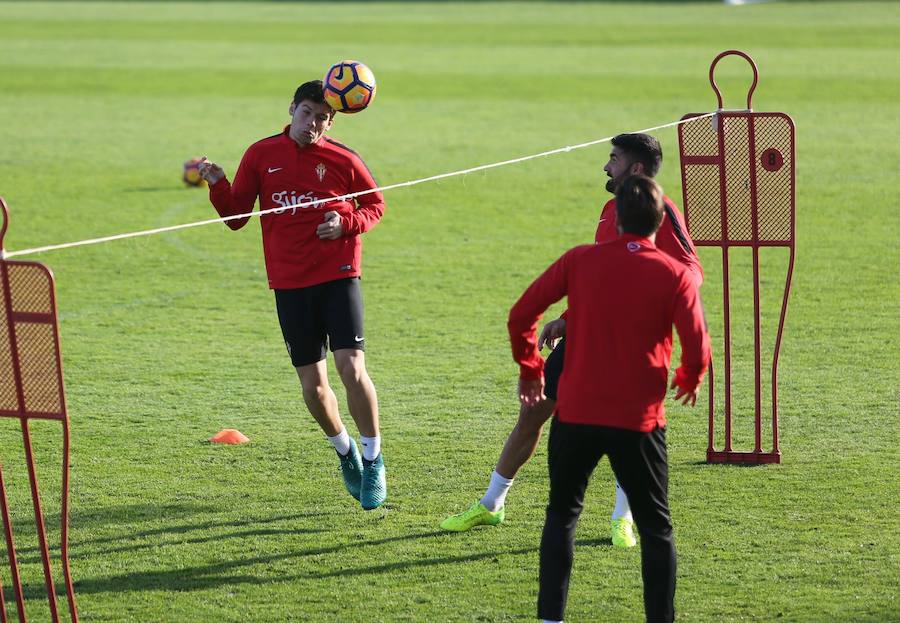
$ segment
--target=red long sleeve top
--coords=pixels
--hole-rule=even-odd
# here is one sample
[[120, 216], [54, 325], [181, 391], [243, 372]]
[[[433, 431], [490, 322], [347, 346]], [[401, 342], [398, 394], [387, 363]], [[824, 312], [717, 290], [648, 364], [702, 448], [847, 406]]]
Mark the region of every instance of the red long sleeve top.
[[604, 244], [577, 247], [566, 253], [534, 282], [511, 309], [508, 325], [513, 355], [523, 379], [541, 379], [544, 363], [537, 348], [536, 327], [543, 312], [553, 303], [568, 295], [567, 339], [564, 367], [558, 390], [557, 415], [564, 422], [614, 427], [646, 432], [665, 424], [665, 400], [672, 347], [672, 325], [676, 326], [682, 345], [681, 365], [674, 378], [681, 388], [696, 390], [710, 361], [710, 347], [697, 286], [689, 270], [658, 248], [648, 239], [627, 234]]
[[[354, 200], [332, 201], [308, 207], [288, 207], [300, 203], [340, 196], [377, 187], [373, 177], [360, 157], [352, 150], [326, 136], [313, 144], [301, 146], [289, 138], [287, 126], [282, 133], [261, 140], [249, 147], [242, 159], [232, 184], [225, 178], [209, 187], [210, 200], [221, 217], [251, 212], [258, 197], [261, 211], [284, 206], [284, 210], [260, 216], [264, 251], [269, 287], [275, 289], [301, 288], [339, 279], [361, 275], [362, 234], [372, 228], [380, 219], [384, 210], [384, 200], [380, 192], [363, 195]], [[317, 236], [316, 229], [328, 211], [337, 211], [341, 217], [342, 237], [336, 240], [323, 240]], [[225, 222], [235, 231], [247, 224], [249, 217]]]

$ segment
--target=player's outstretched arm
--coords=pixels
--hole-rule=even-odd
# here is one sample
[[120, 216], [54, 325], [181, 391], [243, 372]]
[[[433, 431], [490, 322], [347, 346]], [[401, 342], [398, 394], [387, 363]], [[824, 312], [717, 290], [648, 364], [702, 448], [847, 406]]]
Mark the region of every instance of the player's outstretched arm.
[[[204, 156], [198, 166], [201, 176], [209, 183], [209, 197], [218, 214], [223, 218], [246, 214], [252, 211], [257, 198], [260, 186], [256, 160], [256, 154], [252, 146], [245, 154], [236, 172], [233, 184], [229, 182], [221, 166], [211, 161]], [[240, 218], [232, 218], [226, 221], [226, 225], [233, 230], [241, 229], [249, 220], [248, 216]]]

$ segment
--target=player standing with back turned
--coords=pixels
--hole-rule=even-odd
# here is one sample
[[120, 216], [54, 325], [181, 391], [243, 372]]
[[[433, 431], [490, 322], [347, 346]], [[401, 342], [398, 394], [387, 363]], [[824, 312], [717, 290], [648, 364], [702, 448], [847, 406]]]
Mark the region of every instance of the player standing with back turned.
[[[321, 81], [309, 81], [297, 88], [289, 108], [291, 122], [282, 132], [254, 143], [245, 152], [232, 184], [228, 181], [221, 167], [204, 159], [199, 170], [209, 184], [210, 200], [222, 218], [251, 212], [258, 197], [261, 210], [285, 208], [260, 217], [269, 287], [274, 290], [278, 316], [288, 353], [299, 377], [305, 404], [338, 453], [346, 489], [368, 510], [382, 506], [387, 494], [376, 391], [365, 367], [362, 293], [360, 289], [361, 261], [361, 235], [376, 225], [384, 212], [384, 200], [378, 191], [354, 199], [300, 207], [296, 205], [372, 189], [378, 187], [362, 159], [352, 150], [324, 135], [333, 124], [335, 112], [325, 101]], [[326, 346], [332, 350], [336, 368], [345, 387], [349, 410], [361, 436], [362, 456], [340, 419], [336, 397], [327, 380]], [[250, 217], [225, 222], [232, 230], [241, 229]]]
[[640, 535], [645, 612], [648, 623], [671, 623], [674, 619], [674, 597], [676, 586], [676, 551], [669, 508], [665, 402], [672, 351], [672, 327], [677, 328], [682, 350], [681, 363], [671, 383], [676, 399], [693, 406], [710, 360], [710, 345], [696, 280], [689, 270], [655, 245], [655, 236], [664, 216], [663, 190], [650, 178], [637, 175], [626, 178], [616, 189], [616, 216], [620, 237], [607, 243], [577, 247], [566, 253], [535, 280], [509, 312], [508, 326], [514, 360], [520, 364], [519, 397], [524, 406], [540, 401], [544, 394], [543, 361], [538, 350], [535, 329], [542, 313], [552, 304], [567, 295], [569, 332], [565, 373], [560, 377], [557, 411], [551, 426], [548, 454], [550, 492], [540, 550], [538, 617], [547, 623], [563, 622], [574, 555], [575, 534], [590, 476], [601, 457], [607, 454], [616, 477], [631, 503]]

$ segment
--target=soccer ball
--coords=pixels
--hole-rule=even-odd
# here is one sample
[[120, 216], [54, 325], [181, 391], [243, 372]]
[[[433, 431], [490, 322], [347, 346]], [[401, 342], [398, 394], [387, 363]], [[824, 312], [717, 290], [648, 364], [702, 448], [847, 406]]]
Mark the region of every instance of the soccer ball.
[[185, 162], [184, 161], [182, 179], [185, 184], [189, 186], [202, 186], [206, 185], [206, 181], [200, 176], [199, 165], [202, 160], [199, 158], [193, 158]]
[[324, 94], [325, 99], [329, 106], [338, 112], [349, 113], [356, 113], [365, 109], [374, 99], [376, 91], [376, 82], [373, 72], [363, 63], [351, 60], [346, 60], [333, 65], [327, 72], [323, 80]]

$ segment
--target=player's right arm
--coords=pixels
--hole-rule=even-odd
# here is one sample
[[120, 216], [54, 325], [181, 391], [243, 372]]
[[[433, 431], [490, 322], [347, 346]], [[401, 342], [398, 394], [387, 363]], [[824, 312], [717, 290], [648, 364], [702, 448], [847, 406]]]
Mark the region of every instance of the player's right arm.
[[[211, 202], [220, 216], [224, 218], [247, 213], [252, 211], [258, 195], [260, 186], [258, 173], [252, 147], [244, 155], [236, 173], [234, 183], [230, 183], [221, 167], [204, 157], [199, 165], [200, 174], [209, 183], [209, 196]], [[233, 230], [241, 229], [248, 221], [249, 217], [226, 220], [226, 225]]]
[[508, 328], [512, 349], [513, 358], [520, 366], [520, 378], [527, 380], [536, 380], [542, 378], [544, 361], [539, 352], [536, 330], [538, 322], [546, 309], [566, 295], [568, 273], [574, 249], [565, 254], [532, 283], [511, 309], [508, 318]]

